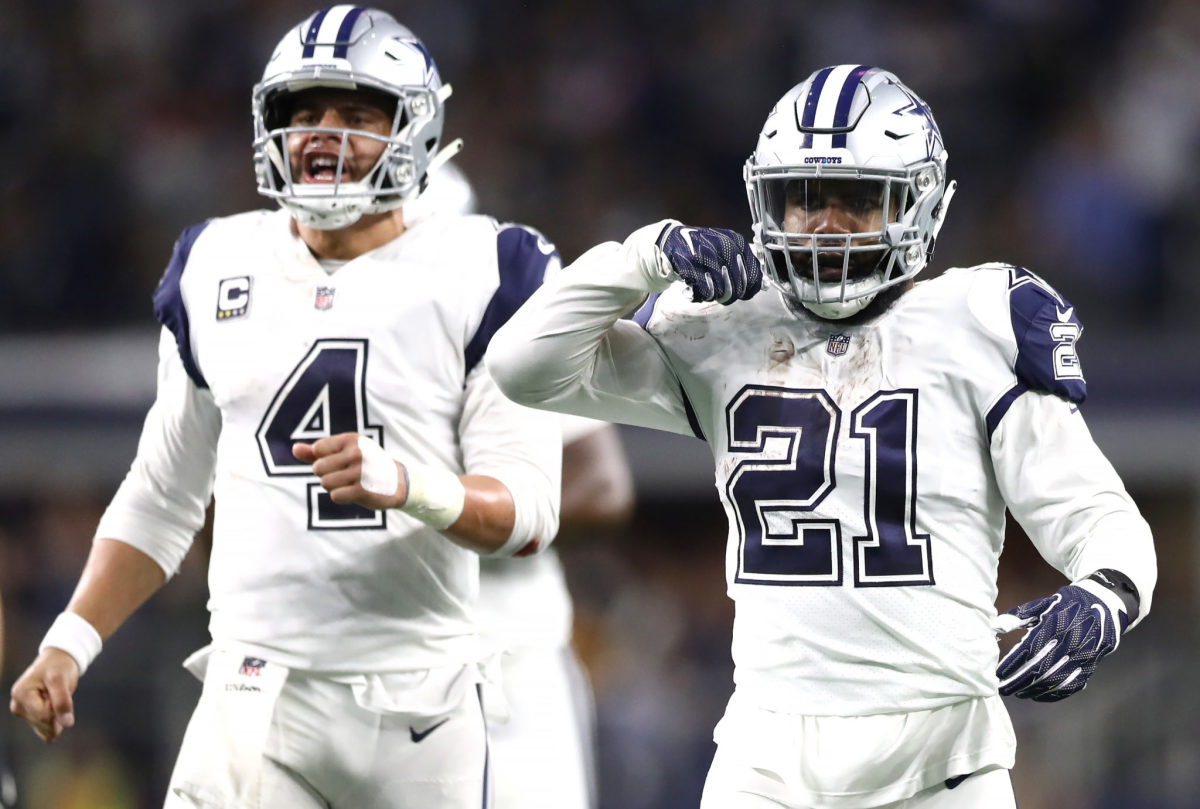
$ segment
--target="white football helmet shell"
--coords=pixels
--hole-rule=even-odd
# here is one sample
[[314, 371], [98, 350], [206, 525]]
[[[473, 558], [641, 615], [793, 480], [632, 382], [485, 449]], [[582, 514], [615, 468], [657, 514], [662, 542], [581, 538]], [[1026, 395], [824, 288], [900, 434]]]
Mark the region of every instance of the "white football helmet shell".
[[[365, 214], [389, 211], [415, 198], [423, 188], [430, 168], [450, 158], [462, 147], [459, 140], [438, 152], [444, 120], [444, 104], [451, 87], [443, 84], [426, 46], [408, 29], [385, 12], [356, 5], [338, 5], [317, 12], [289, 31], [278, 44], [252, 94], [252, 111], [255, 129], [254, 156], [259, 193], [277, 200], [303, 225], [320, 229], [337, 229], [351, 224]], [[357, 130], [291, 126], [281, 115], [286, 106], [280, 103], [288, 94], [318, 87], [377, 91], [396, 100], [396, 111], [388, 137]], [[293, 177], [286, 145], [290, 133], [325, 132], [342, 138], [337, 173], [339, 178], [349, 135], [381, 141], [386, 145], [377, 163], [360, 181], [308, 185]]]
[[[872, 66], [850, 64], [822, 68], [787, 92], [768, 115], [755, 150], [745, 165], [744, 174], [757, 246], [770, 274], [790, 296], [818, 316], [834, 320], [848, 317], [864, 309], [880, 291], [915, 276], [928, 262], [956, 184], [946, 181], [947, 155], [939, 129], [928, 106], [892, 73]], [[870, 182], [883, 189], [883, 224], [879, 230], [845, 234], [785, 233], [782, 228], [785, 187], [791, 182], [826, 179]], [[825, 256], [838, 251], [843, 256], [841, 281], [819, 280], [818, 252]], [[876, 259], [869, 273], [852, 272], [872, 254]], [[805, 255], [804, 266], [798, 266], [795, 256]]]

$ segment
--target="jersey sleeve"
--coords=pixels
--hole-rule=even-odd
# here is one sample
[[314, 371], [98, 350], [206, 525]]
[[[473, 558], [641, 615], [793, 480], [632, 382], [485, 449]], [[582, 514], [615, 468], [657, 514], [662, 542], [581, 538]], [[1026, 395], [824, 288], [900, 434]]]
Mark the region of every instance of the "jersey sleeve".
[[517, 547], [520, 556], [545, 548], [557, 533], [561, 487], [561, 434], [557, 417], [515, 404], [500, 392], [482, 360], [489, 351], [493, 336], [561, 263], [557, 249], [533, 228], [512, 224], [500, 226], [496, 234], [496, 254], [499, 282], [465, 351], [465, 371], [464, 405], [459, 430], [465, 473], [488, 475], [501, 481], [512, 496], [516, 513], [513, 532], [506, 547]]
[[501, 226], [496, 237], [496, 249], [499, 284], [484, 312], [482, 319], [465, 350], [465, 369], [468, 376], [482, 359], [494, 335], [541, 285], [546, 277], [556, 272], [562, 265], [556, 248], [534, 229], [518, 225]]
[[1011, 373], [1008, 389], [991, 403], [985, 415], [987, 430], [990, 436], [1017, 398], [1029, 391], [1051, 394], [1063, 400], [1078, 404], [1087, 398], [1086, 382], [1078, 356], [1077, 345], [1083, 329], [1074, 307], [1043, 279], [1026, 269], [1009, 265], [988, 265], [983, 269], [1003, 271], [1002, 296], [999, 301], [989, 295], [986, 307], [993, 313], [985, 318], [993, 323], [992, 336], [1000, 342], [998, 349], [1004, 356]]
[[210, 223], [206, 222], [186, 228], [175, 243], [171, 258], [153, 297], [154, 312], [157, 319], [173, 335], [182, 365], [188, 375], [199, 388], [208, 388], [207, 383], [195, 359], [192, 348], [189, 317], [182, 294], [182, 278], [194, 244]]
[[1086, 383], [1075, 346], [1084, 330], [1072, 305], [1042, 279], [1025, 269], [1014, 267], [1011, 271], [1009, 302], [1012, 327], [1017, 347], [1014, 369], [1020, 382], [1028, 389], [1050, 393], [1075, 403], [1082, 403], [1086, 397]]
[[1126, 491], [1115, 470], [1093, 440], [1076, 405], [1045, 392], [1030, 391], [1016, 398], [991, 438], [991, 456], [999, 488], [1009, 508], [1046, 561], [1074, 582], [1099, 569], [1112, 568], [1127, 575], [1138, 589], [1141, 601], [1139, 621], [1148, 613], [1157, 576], [1156, 559], [1150, 529]]
[[464, 406], [459, 428], [465, 474], [489, 475], [503, 483], [512, 497], [515, 510], [514, 528], [507, 545], [518, 549], [516, 555], [526, 555], [544, 549], [557, 534], [561, 491], [561, 464], [562, 444], [559, 417], [554, 414], [521, 406], [505, 397], [495, 384], [485, 365], [479, 365], [468, 376], [464, 393]]
[[170, 578], [178, 569], [203, 521], [212, 490], [221, 415], [209, 391], [198, 386], [186, 369], [171, 329], [165, 327], [161, 332], [156, 399], [146, 417], [135, 458], [130, 469], [97, 526], [96, 537], [121, 540], [151, 557]]
[[487, 363], [504, 393], [526, 405], [604, 420], [693, 435], [679, 382], [660, 343], [637, 322], [620, 319], [642, 306], [648, 296], [669, 286], [669, 277], [658, 275], [654, 238], [663, 226], [660, 222], [637, 231], [623, 243], [610, 242], [596, 246], [546, 282], [496, 335]]

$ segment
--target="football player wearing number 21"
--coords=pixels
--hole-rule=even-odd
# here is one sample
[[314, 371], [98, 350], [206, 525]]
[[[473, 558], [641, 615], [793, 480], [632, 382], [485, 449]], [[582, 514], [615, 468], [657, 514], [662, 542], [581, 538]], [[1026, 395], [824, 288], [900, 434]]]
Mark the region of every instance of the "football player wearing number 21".
[[72, 692], [104, 640], [179, 567], [215, 493], [215, 522], [209, 578], [212, 643], [188, 661], [205, 685], [183, 741], [166, 800], [170, 807], [355, 807], [406, 809], [487, 805], [487, 746], [480, 694], [489, 677], [473, 613], [480, 556], [525, 556], [544, 547], [557, 530], [561, 457], [559, 417], [517, 406], [500, 393], [481, 360], [493, 333], [558, 263], [556, 250], [532, 230], [418, 204], [430, 171], [457, 151], [458, 142], [439, 150], [448, 91], [423, 43], [385, 12], [342, 4], [313, 14], [283, 36], [252, 94], [258, 190], [283, 208], [215, 219], [183, 231], [154, 300], [162, 331], [157, 393], [131, 470], [104, 515], [76, 592], [45, 638], [39, 656], [14, 686], [12, 708], [48, 741], [75, 723]]
[[[520, 403], [699, 436], [710, 444], [728, 523], [727, 585], [736, 606], [733, 639], [735, 690], [714, 735], [718, 748], [703, 791], [702, 809], [1011, 808], [1015, 737], [1001, 695], [1052, 701], [1074, 694], [1149, 610], [1157, 567], [1149, 528], [1089, 433], [1079, 410], [1087, 389], [1075, 346], [1082, 328], [1072, 305], [1036, 274], [1000, 262], [950, 270], [919, 284], [913, 279], [929, 260], [954, 191], [942, 138], [929, 107], [891, 72], [860, 64], [821, 69], [785, 94], [768, 116], [744, 172], [753, 224], [752, 244], [732, 230], [687, 227], [668, 219], [592, 249], [532, 296], [494, 339], [487, 363], [501, 388]], [[998, 616], [994, 604], [1007, 507], [1066, 582], [1058, 591]], [[999, 661], [997, 632], [1025, 631]]]

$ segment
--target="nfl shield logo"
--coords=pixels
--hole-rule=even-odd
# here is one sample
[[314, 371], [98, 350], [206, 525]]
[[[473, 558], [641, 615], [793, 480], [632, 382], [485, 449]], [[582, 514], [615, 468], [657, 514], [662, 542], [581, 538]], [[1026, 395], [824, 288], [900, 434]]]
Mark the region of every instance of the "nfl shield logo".
[[239, 674], [243, 676], [260, 676], [262, 669], [266, 664], [266, 661], [255, 657], [245, 657], [239, 669]]
[[839, 333], [829, 336], [826, 348], [827, 353], [833, 356], [840, 356], [846, 353], [850, 344], [850, 339], [849, 335]]
[[334, 295], [336, 290], [332, 287], [316, 286], [314, 305], [317, 310], [327, 310], [332, 307]]

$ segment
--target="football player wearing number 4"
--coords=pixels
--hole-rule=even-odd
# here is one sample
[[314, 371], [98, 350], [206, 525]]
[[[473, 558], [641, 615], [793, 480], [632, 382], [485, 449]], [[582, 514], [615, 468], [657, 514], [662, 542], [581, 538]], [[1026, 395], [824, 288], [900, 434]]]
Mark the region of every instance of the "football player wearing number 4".
[[[1015, 734], [1000, 695], [1055, 701], [1082, 689], [1098, 663], [1148, 613], [1157, 570], [1150, 531], [1077, 412], [1086, 386], [1075, 347], [1081, 328], [1072, 306], [1040, 277], [1005, 263], [952, 270], [918, 285], [911, 280], [929, 261], [952, 194], [942, 139], [928, 106], [889, 71], [843, 64], [818, 71], [784, 95], [769, 116], [744, 171], [755, 235], [753, 250], [736, 232], [660, 222], [589, 251], [530, 298], [494, 339], [487, 363], [503, 391], [522, 403], [699, 436], [709, 441], [716, 463], [716, 485], [728, 517], [727, 581], [736, 609], [733, 639], [736, 689], [714, 734], [718, 747], [701, 800], [703, 809], [1011, 808]], [[1055, 593], [998, 617], [994, 605], [1007, 506], [1046, 559], [1070, 581]], [[997, 668], [997, 630], [1026, 630]]]
[[500, 393], [480, 360], [495, 330], [558, 263], [556, 251], [534, 232], [479, 216], [454, 216], [416, 204], [429, 172], [457, 146], [438, 151], [448, 90], [421, 41], [385, 13], [343, 4], [314, 14], [283, 37], [253, 93], [258, 189], [284, 208], [216, 219], [183, 232], [154, 300], [162, 326], [158, 390], [132, 469], [104, 515], [77, 590], [13, 692], [12, 708], [49, 742], [76, 721], [71, 693], [106, 638], [179, 567], [213, 493], [216, 501], [209, 580], [212, 644], [188, 662], [205, 683], [171, 778], [168, 807], [479, 807], [488, 801], [486, 734], [479, 692], [488, 677], [474, 614], [480, 555], [505, 557], [536, 552], [555, 535], [560, 504], [560, 418], [517, 406]]

